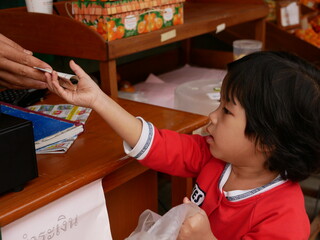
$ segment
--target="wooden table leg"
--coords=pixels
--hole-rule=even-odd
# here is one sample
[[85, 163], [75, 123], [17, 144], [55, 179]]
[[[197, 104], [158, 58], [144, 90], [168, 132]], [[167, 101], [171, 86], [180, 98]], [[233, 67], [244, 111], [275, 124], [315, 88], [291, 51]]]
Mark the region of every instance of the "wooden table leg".
[[158, 207], [157, 180], [157, 171], [149, 170], [138, 176], [110, 191], [105, 194], [107, 208], [109, 216], [110, 224], [113, 240], [122, 240], [129, 236], [136, 227], [138, 223], [139, 216], [144, 210], [149, 209], [157, 213]]
[[182, 42], [182, 48], [183, 56], [182, 60], [183, 58], [183, 62], [184, 66], [186, 64], [190, 64], [190, 57], [191, 43], [191, 39], [189, 39], [191, 38], [187, 39], [183, 41]]
[[118, 95], [117, 73], [116, 66], [116, 60], [111, 60], [107, 61], [101, 61], [100, 64], [100, 82], [101, 80], [100, 86], [103, 91], [109, 95], [113, 97], [117, 97]]
[[265, 19], [262, 19], [255, 21], [255, 29], [254, 27], [255, 33], [255, 39], [261, 41], [262, 41], [263, 45], [262, 43], [262, 48], [263, 50], [265, 46], [266, 32], [266, 23]]
[[172, 190], [172, 207], [176, 206], [183, 203], [183, 199], [184, 197], [188, 197], [190, 200], [190, 196], [191, 196], [194, 183], [192, 178], [184, 178], [172, 176], [171, 178]]

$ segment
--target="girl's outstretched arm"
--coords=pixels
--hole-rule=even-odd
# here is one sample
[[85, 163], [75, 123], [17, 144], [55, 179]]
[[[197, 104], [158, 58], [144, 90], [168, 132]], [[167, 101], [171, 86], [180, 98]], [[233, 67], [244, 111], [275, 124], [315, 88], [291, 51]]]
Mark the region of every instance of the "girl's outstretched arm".
[[81, 67], [74, 63], [74, 61], [70, 61], [70, 67], [80, 79], [77, 85], [71, 89], [61, 87], [59, 84], [57, 73], [53, 72], [52, 74], [46, 73], [49, 90], [57, 94], [71, 104], [92, 108], [96, 112], [116, 131], [118, 135], [124, 139], [131, 147], [134, 147], [138, 141], [142, 130], [142, 124], [140, 120], [136, 118], [125, 110], [102, 91], [96, 83], [85, 73]]

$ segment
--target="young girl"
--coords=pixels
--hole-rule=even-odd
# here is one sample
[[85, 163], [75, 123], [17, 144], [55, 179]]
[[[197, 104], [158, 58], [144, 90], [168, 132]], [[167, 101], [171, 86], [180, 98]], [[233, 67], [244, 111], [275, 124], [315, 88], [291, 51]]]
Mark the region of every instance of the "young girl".
[[[125, 152], [150, 168], [173, 175], [196, 178], [196, 183], [190, 200], [201, 207], [204, 211], [185, 220], [177, 239], [226, 239], [259, 240], [268, 239], [307, 240], [309, 235], [310, 225], [304, 206], [304, 198], [298, 182], [306, 178], [312, 173], [319, 171], [320, 105], [320, 71], [297, 57], [285, 53], [267, 52], [257, 52], [228, 65], [228, 73], [223, 82], [220, 107], [209, 115], [210, 123], [207, 128], [208, 136], [186, 135], [167, 130], [160, 130], [145, 120], [132, 116], [105, 94], [99, 88], [79, 66], [71, 61], [70, 66], [80, 79], [76, 90], [72, 91], [59, 86], [56, 73], [47, 75], [48, 88], [72, 104], [93, 108], [124, 140]], [[183, 200], [187, 203], [188, 199]]]

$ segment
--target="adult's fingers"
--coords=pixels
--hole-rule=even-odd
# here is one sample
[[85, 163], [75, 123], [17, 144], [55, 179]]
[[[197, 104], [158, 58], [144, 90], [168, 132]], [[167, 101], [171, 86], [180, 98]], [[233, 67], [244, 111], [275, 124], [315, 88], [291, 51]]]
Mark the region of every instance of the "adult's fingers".
[[26, 50], [18, 44], [12, 40], [8, 38], [2, 34], [0, 34], [0, 41], [22, 52], [27, 51], [29, 50]]
[[24, 64], [31, 67], [37, 67], [41, 68], [48, 69], [52, 70], [52, 67], [50, 65], [43, 61], [29, 54], [24, 54], [25, 58], [25, 60]]
[[9, 72], [3, 71], [0, 70], [0, 81], [1, 79], [0, 85], [9, 88], [13, 88], [18, 89], [27, 88], [42, 89], [47, 87], [47, 86], [46, 82], [44, 82], [30, 78], [17, 75]]
[[40, 81], [45, 82], [46, 80], [44, 73], [29, 66], [24, 65], [18, 62], [13, 61], [6, 59], [2, 60], [1, 62], [0, 60], [0, 71], [3, 72], [9, 73], [18, 77], [20, 76], [21, 77], [32, 79]]
[[16, 73], [19, 75], [28, 77], [36, 79], [41, 81], [45, 81], [44, 74], [33, 68], [34, 66], [44, 68], [52, 69], [50, 65], [33, 56], [22, 51], [20, 51], [12, 47], [7, 44], [2, 44], [0, 50], [0, 69], [14, 73]]
[[[32, 67], [37, 67], [47, 69], [52, 69], [50, 65], [35, 57], [25, 53], [17, 52], [14, 54], [10, 55], [7, 59], [12, 61], [9, 61], [10, 66], [9, 66], [12, 71], [11, 67], [14, 66], [14, 62], [15, 63], [19, 64], [19, 69], [18, 67], [19, 74], [25, 76], [25, 74], [32, 74], [33, 78], [40, 80], [45, 81], [45, 78], [43, 73], [38, 70], [37, 70]], [[37, 77], [41, 76], [41, 79], [37, 78]]]
[[20, 86], [18, 86], [13, 84], [9, 82], [4, 81], [0, 79], [0, 86], [3, 87], [13, 89], [24, 89]]

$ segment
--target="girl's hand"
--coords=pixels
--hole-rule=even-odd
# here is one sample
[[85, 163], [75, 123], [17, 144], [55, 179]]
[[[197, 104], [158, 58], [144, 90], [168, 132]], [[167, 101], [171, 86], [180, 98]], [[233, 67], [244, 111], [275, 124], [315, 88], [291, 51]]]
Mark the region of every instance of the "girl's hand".
[[70, 61], [70, 66], [71, 68], [79, 78], [79, 82], [75, 85], [70, 84], [68, 85], [64, 85], [64, 87], [60, 86], [58, 79], [57, 73], [53, 72], [52, 74], [46, 73], [47, 81], [48, 86], [49, 90], [55, 93], [64, 99], [68, 102], [72, 104], [92, 108], [100, 97], [105, 95], [96, 83], [85, 73], [81, 67], [77, 65], [74, 61]]
[[[211, 230], [210, 223], [208, 218], [206, 214], [202, 209], [201, 212], [198, 213], [186, 219], [183, 223], [180, 229], [180, 231], [177, 240], [192, 240], [196, 239], [207, 240], [216, 240], [216, 239]], [[189, 199], [185, 197], [183, 201], [183, 203], [192, 203]]]

